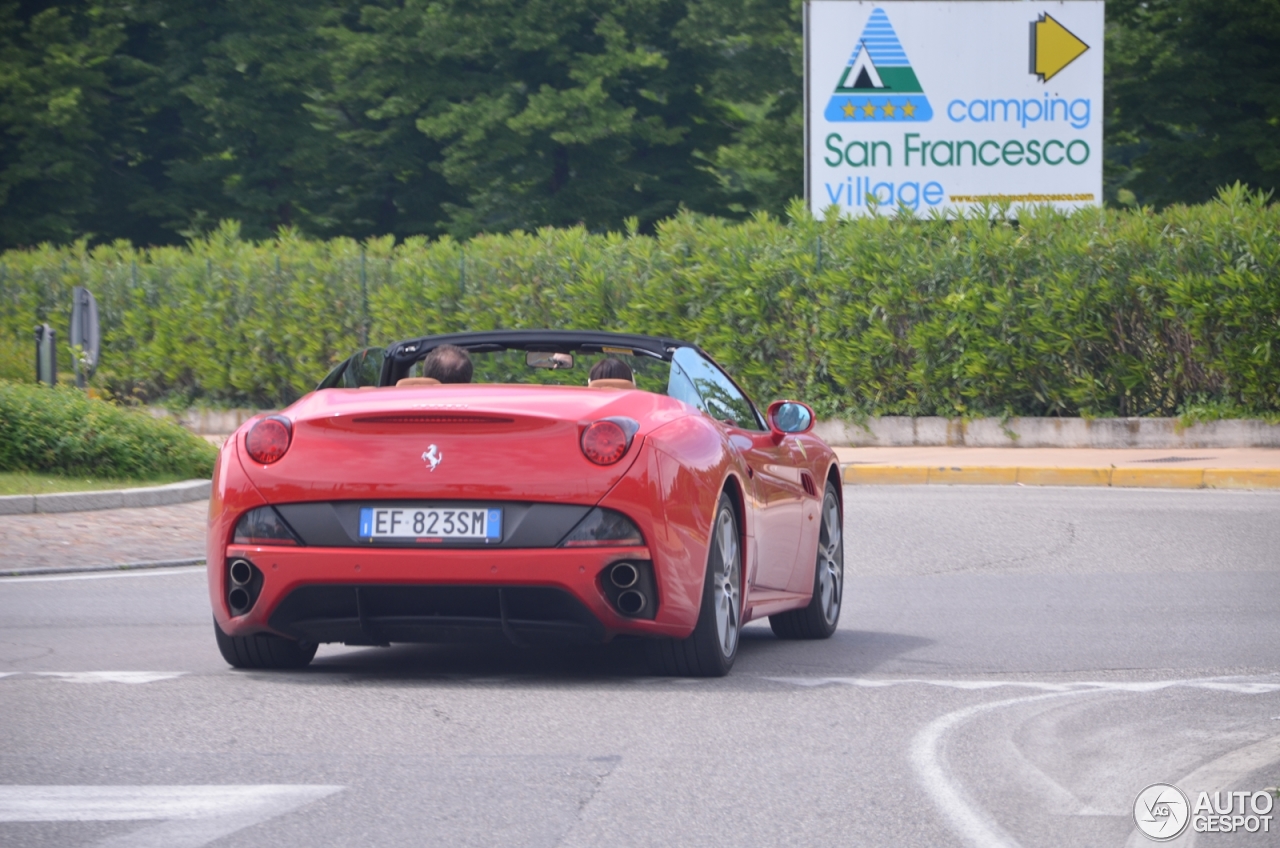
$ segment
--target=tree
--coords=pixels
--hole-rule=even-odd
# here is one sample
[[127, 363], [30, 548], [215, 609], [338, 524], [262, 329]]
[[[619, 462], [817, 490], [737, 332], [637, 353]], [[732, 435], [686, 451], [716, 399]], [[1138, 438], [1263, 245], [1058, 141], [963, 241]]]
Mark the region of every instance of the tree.
[[1271, 192], [1280, 186], [1280, 26], [1280, 0], [1112, 0], [1108, 3], [1107, 88], [1108, 193], [1110, 197], [1159, 205], [1175, 202], [1202, 202], [1213, 197], [1218, 187], [1239, 181]]
[[647, 224], [674, 213], [681, 205], [712, 212], [716, 180], [698, 168], [692, 153], [699, 148], [712, 148], [728, 135], [699, 98], [697, 57], [670, 36], [685, 8], [676, 0], [439, 0], [365, 6], [357, 28], [336, 35], [343, 49], [339, 65], [345, 75], [335, 87], [332, 102], [350, 104], [345, 112], [401, 135], [408, 124], [439, 147], [432, 168], [446, 181], [454, 195], [444, 204], [448, 231], [458, 234], [583, 223], [592, 228], [621, 228], [629, 216]]
[[46, 240], [66, 242], [84, 235], [114, 236], [125, 233], [145, 240], [162, 234], [141, 208], [152, 193], [152, 174], [147, 168], [145, 114], [136, 96], [153, 76], [153, 68], [123, 52], [129, 38], [127, 20], [117, 5], [72, 1], [56, 5], [34, 2], [0, 4], [0, 160], [0, 247], [31, 245]]
[[727, 131], [728, 139], [713, 149], [696, 151], [701, 165], [718, 179], [725, 210], [740, 214], [763, 209], [781, 217], [792, 198], [803, 196], [804, 153], [802, 0], [689, 0], [687, 14], [675, 32], [682, 45], [705, 54], [706, 75], [700, 82], [701, 93]]

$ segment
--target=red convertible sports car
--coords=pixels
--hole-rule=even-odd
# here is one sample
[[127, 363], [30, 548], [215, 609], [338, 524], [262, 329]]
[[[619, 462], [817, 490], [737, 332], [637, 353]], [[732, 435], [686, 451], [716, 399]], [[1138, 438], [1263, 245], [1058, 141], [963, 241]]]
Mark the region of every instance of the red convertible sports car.
[[605, 641], [619, 635], [647, 637], [651, 657], [661, 673], [715, 677], [729, 672], [744, 622], [767, 615], [777, 636], [793, 639], [827, 638], [835, 631], [841, 607], [843, 575], [841, 484], [835, 454], [812, 433], [813, 410], [794, 401], [774, 401], [763, 416], [733, 380], [695, 345], [668, 338], [581, 331], [493, 331], [430, 336], [361, 351], [331, 371], [319, 388], [280, 413], [251, 418], [224, 444], [214, 472], [208, 535], [208, 580], [218, 647], [230, 665], [247, 668], [296, 668], [308, 664], [322, 641], [365, 646], [494, 638], [522, 645], [570, 640]]

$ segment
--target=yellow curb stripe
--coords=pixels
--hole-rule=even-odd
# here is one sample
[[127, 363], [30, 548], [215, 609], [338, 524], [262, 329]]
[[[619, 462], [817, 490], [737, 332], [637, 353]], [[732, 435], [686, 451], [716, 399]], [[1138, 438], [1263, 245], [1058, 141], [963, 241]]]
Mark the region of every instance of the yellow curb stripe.
[[971, 467], [929, 467], [928, 483], [950, 485], [1009, 485], [1017, 482], [1018, 469], [1014, 467], [982, 466]]
[[907, 466], [850, 465], [845, 467], [844, 478], [845, 483], [857, 485], [899, 485], [924, 484], [928, 482], [928, 468]]
[[1025, 485], [1048, 486], [1111, 486], [1112, 472], [1111, 467], [1099, 468], [1087, 468], [1028, 467], [1018, 469], [1017, 482]]
[[845, 483], [853, 485], [999, 485], [1072, 486], [1253, 489], [1280, 488], [1280, 469], [1116, 468], [1111, 467], [1079, 468], [988, 466], [916, 466], [852, 464], [844, 466], [843, 478]]
[[1206, 469], [1204, 473], [1204, 486], [1214, 488], [1280, 488], [1280, 470], [1270, 469]]
[[1191, 488], [1199, 488], [1203, 486], [1204, 478], [1204, 469], [1184, 468], [1114, 468], [1111, 477], [1111, 485], [1115, 487]]

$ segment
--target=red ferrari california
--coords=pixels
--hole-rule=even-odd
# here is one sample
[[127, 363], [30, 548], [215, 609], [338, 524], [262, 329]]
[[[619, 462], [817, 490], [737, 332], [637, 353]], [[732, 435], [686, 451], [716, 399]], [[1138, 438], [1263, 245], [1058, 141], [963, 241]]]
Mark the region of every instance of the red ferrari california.
[[764, 615], [782, 639], [826, 638], [836, 629], [842, 601], [843, 563], [841, 479], [834, 452], [811, 432], [814, 413], [802, 403], [776, 400], [762, 415], [736, 383], [699, 347], [675, 339], [585, 331], [493, 331], [430, 336], [361, 351], [334, 369], [314, 391], [280, 413], [254, 417], [226, 441], [215, 466], [208, 531], [208, 580], [218, 646], [227, 663], [240, 668], [297, 668], [311, 662], [319, 643], [382, 646], [395, 642], [445, 642], [491, 638], [522, 645], [645, 636], [658, 672], [717, 677], [732, 668], [743, 624]]

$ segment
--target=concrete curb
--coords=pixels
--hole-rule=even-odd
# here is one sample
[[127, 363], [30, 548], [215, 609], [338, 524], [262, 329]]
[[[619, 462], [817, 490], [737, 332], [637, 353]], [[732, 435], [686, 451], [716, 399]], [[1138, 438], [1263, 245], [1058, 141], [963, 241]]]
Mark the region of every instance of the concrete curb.
[[40, 513], [55, 513], [169, 505], [207, 499], [210, 494], [211, 480], [189, 480], [162, 486], [133, 488], [129, 489], [0, 497], [0, 515], [10, 515]]
[[818, 421], [813, 431], [830, 445], [846, 447], [953, 447], [1155, 449], [1280, 448], [1280, 425], [1246, 419], [1213, 421], [1182, 426], [1177, 418], [1009, 418], [950, 419], [939, 417], [906, 417], [887, 416], [868, 419], [864, 425], [842, 420]]
[[47, 568], [31, 568], [4, 570], [0, 572], [0, 578], [51, 575], [74, 573], [120, 571], [167, 568], [201, 565], [206, 563], [205, 557], [189, 559], [143, 562], [135, 563], [77, 566], [62, 566]]
[[843, 481], [851, 485], [999, 485], [1133, 487], [1166, 488], [1271, 489], [1280, 488], [1280, 469], [1117, 468], [1113, 467], [1075, 468], [1047, 467], [975, 466], [956, 467], [850, 464], [843, 467]]

